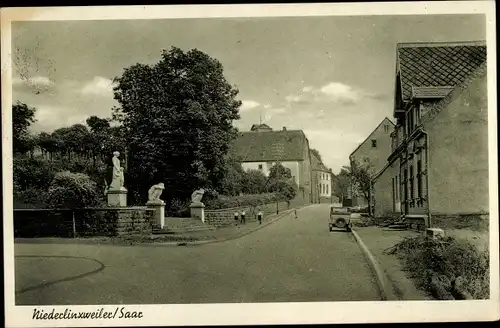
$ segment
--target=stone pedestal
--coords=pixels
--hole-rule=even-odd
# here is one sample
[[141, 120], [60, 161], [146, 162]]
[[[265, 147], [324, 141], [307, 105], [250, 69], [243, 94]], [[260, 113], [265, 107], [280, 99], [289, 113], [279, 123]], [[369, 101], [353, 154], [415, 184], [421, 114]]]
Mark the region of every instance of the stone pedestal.
[[153, 209], [155, 210], [154, 219], [153, 223], [157, 225], [162, 229], [163, 229], [165, 225], [165, 217], [164, 210], [165, 204], [162, 200], [159, 200], [155, 201], [148, 201], [146, 204], [148, 208]]
[[123, 187], [119, 188], [121, 189], [109, 189], [107, 195], [108, 205], [113, 206], [119, 207], [123, 207], [127, 206], [127, 189]]
[[204, 224], [205, 219], [204, 214], [204, 209], [205, 205], [203, 203], [199, 202], [193, 202], [192, 204], [191, 202], [190, 208], [191, 218], [201, 219], [201, 220]]

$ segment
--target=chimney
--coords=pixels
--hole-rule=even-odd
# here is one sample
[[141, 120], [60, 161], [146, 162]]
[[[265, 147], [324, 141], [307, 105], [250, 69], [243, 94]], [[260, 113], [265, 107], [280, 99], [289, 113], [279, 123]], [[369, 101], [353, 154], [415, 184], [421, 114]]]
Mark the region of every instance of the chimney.
[[282, 128], [283, 131], [287, 131], [286, 126], [283, 126], [283, 130]]

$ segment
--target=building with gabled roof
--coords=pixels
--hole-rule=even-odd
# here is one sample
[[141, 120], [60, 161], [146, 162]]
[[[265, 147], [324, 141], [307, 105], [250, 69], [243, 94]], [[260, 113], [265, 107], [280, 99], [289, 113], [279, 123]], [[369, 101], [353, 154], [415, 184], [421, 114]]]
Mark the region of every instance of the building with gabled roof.
[[[395, 125], [389, 118], [385, 117], [369, 135], [365, 140], [358, 145], [354, 151], [350, 154], [349, 158], [351, 165], [356, 162], [361, 166], [367, 167], [370, 174], [375, 175], [386, 166], [387, 159], [391, 152], [391, 134]], [[361, 192], [358, 191], [354, 182], [350, 187], [348, 193], [348, 198], [352, 199], [351, 205], [355, 206], [368, 206], [368, 201]]]
[[299, 193], [303, 200], [309, 202], [311, 201], [311, 164], [309, 142], [307, 138], [302, 130], [288, 130], [284, 126], [282, 130], [275, 131], [266, 125], [252, 125], [252, 131], [239, 132], [230, 149], [231, 155], [239, 161], [245, 171], [252, 170], [260, 170], [268, 177], [271, 167], [278, 162], [291, 171], [292, 177], [299, 187]]
[[311, 168], [312, 176], [311, 174], [312, 184], [312, 203], [331, 203], [332, 201], [333, 177], [332, 170], [326, 167], [318, 157], [312, 152], [310, 153], [311, 163]]
[[397, 48], [395, 104], [394, 108], [395, 128], [391, 135], [392, 139], [392, 149], [385, 168], [374, 178], [375, 200], [375, 215], [384, 217], [390, 213], [404, 216], [408, 222], [423, 226], [432, 226], [432, 217], [463, 215], [481, 215], [488, 212], [488, 117], [486, 63], [486, 44], [481, 42], [399, 44]]

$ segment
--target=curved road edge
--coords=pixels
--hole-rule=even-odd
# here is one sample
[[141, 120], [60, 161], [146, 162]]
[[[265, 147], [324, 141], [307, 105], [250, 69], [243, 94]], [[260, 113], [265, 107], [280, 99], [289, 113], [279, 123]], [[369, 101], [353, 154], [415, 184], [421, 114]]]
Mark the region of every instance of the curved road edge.
[[382, 300], [400, 300], [393, 291], [391, 282], [378, 262], [369, 249], [364, 243], [355, 230], [351, 228], [351, 231], [361, 249], [370, 265], [376, 278]]

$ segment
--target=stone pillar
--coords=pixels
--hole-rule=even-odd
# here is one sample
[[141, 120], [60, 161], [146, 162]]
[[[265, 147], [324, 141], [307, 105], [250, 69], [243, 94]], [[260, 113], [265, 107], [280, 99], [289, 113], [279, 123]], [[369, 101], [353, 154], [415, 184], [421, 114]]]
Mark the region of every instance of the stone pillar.
[[108, 205], [113, 206], [119, 207], [123, 207], [127, 206], [127, 189], [123, 187], [119, 188], [121, 189], [109, 189], [107, 193], [107, 195]]
[[192, 204], [191, 202], [190, 208], [191, 218], [195, 218], [200, 219], [204, 224], [205, 219], [204, 214], [204, 209], [205, 205], [203, 203], [199, 202], [193, 202]]
[[164, 207], [165, 209], [165, 204], [162, 200], [158, 200], [156, 201], [148, 201], [146, 204], [148, 208], [153, 209], [155, 210], [154, 219], [154, 224], [158, 225], [161, 229], [163, 229], [165, 225], [165, 214]]

